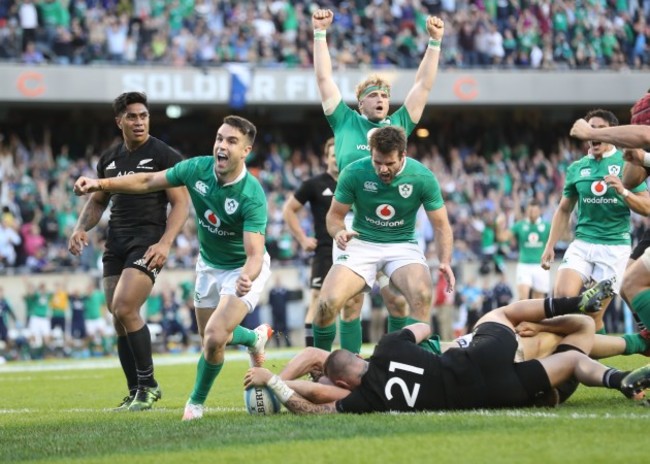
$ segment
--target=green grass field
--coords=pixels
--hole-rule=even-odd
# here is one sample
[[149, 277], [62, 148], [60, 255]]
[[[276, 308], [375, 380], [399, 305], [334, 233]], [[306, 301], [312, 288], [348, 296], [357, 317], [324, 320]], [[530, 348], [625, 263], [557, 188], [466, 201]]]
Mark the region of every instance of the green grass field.
[[[116, 413], [111, 411], [125, 393], [124, 383], [116, 359], [14, 363], [0, 366], [0, 462], [161, 463], [348, 463], [503, 462], [534, 463], [553, 462], [574, 463], [621, 462], [634, 463], [647, 462], [648, 451], [646, 439], [650, 428], [650, 409], [634, 404], [615, 391], [583, 387], [561, 408], [462, 412], [458, 413], [346, 415], [299, 417], [284, 412], [270, 417], [252, 417], [243, 410], [242, 378], [248, 364], [241, 352], [228, 352], [226, 364], [207, 402], [208, 410], [203, 420], [189, 423], [181, 422], [182, 409], [193, 384], [196, 356], [156, 357], [157, 377], [163, 389], [163, 397], [152, 411], [137, 413]], [[646, 364], [647, 358], [636, 356], [608, 359], [606, 364], [622, 368], [632, 368]], [[270, 351], [267, 367], [278, 372], [290, 356], [287, 351]]]

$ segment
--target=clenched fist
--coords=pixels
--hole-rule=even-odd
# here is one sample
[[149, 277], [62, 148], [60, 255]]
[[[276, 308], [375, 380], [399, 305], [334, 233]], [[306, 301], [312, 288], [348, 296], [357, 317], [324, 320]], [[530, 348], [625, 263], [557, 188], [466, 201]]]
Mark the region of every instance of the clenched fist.
[[313, 13], [312, 18], [312, 24], [314, 30], [326, 30], [331, 25], [333, 21], [334, 15], [332, 11], [328, 9], [318, 9]]
[[438, 40], [442, 40], [444, 33], [444, 21], [440, 18], [436, 16], [428, 16], [426, 23], [426, 27], [429, 34], [432, 39]]

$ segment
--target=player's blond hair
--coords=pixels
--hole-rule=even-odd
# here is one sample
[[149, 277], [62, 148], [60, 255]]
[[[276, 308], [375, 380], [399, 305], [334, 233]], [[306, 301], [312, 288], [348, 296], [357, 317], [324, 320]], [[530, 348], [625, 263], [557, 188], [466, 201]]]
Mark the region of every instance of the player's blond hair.
[[356, 86], [355, 93], [358, 102], [360, 101], [362, 95], [366, 89], [373, 86], [386, 89], [390, 97], [390, 89], [391, 87], [389, 82], [382, 78], [378, 75], [372, 75], [367, 78]]

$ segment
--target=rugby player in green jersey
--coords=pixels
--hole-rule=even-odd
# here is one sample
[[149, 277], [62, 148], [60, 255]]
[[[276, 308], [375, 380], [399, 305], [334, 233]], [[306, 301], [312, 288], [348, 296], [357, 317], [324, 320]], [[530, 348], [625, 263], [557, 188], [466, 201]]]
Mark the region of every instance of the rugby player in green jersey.
[[[431, 273], [424, 255], [417, 243], [414, 232], [417, 212], [422, 205], [435, 231], [437, 252], [440, 263], [439, 268], [448, 282], [448, 290], [453, 290], [455, 278], [450, 265], [453, 237], [438, 181], [430, 170], [417, 161], [406, 156], [406, 136], [402, 128], [387, 126], [374, 131], [370, 140], [372, 155], [349, 165], [340, 175], [334, 199], [327, 215], [327, 228], [341, 252], [336, 259], [322, 286], [315, 322], [328, 334], [327, 345], [316, 346], [330, 351], [334, 336], [335, 320], [339, 310], [349, 298], [372, 287], [380, 270], [390, 279], [391, 284], [406, 298], [411, 312], [407, 322], [420, 321], [429, 323], [433, 289]], [[346, 214], [355, 207], [355, 215], [352, 229], [347, 229], [344, 222]]]
[[200, 250], [196, 266], [197, 275], [194, 302], [203, 351], [198, 364], [195, 384], [184, 411], [183, 420], [201, 419], [204, 412], [204, 403], [215, 379], [223, 366], [226, 345], [240, 344], [248, 346], [252, 366], [261, 366], [264, 360], [264, 347], [273, 330], [266, 323], [251, 331], [239, 325], [246, 315], [255, 309], [264, 286], [270, 275], [270, 258], [265, 249], [265, 232], [267, 220], [267, 206], [265, 194], [258, 180], [247, 171], [244, 162], [254, 143], [256, 128], [249, 120], [236, 116], [227, 116], [218, 130], [213, 149], [213, 156], [196, 157], [182, 161], [172, 168], [160, 172], [139, 174], [107, 179], [93, 179], [82, 177], [75, 182], [75, 193], [84, 194], [96, 191], [135, 193], [145, 193], [183, 185], [187, 187], [195, 210]]
[[[312, 14], [312, 24], [314, 31], [314, 67], [324, 113], [334, 133], [337, 162], [340, 171], [356, 160], [370, 156], [369, 137], [376, 129], [387, 126], [401, 126], [408, 136], [420, 120], [437, 75], [441, 42], [444, 32], [444, 23], [440, 18], [432, 16], [427, 17], [426, 27], [429, 37], [429, 43], [415, 77], [415, 82], [405, 98], [403, 105], [389, 115], [390, 93], [390, 82], [378, 76], [371, 76], [356, 86], [355, 96], [358, 103], [358, 112], [347, 105], [333, 75], [331, 59], [325, 35], [335, 19], [333, 12], [327, 9], [319, 9]], [[404, 298], [392, 291], [386, 276], [379, 276], [379, 282], [382, 296], [389, 312], [389, 332], [403, 327], [406, 323], [407, 310]], [[360, 349], [361, 341], [360, 306], [356, 315], [351, 311], [347, 311], [346, 318], [341, 320], [341, 342], [346, 348], [356, 352]], [[324, 329], [316, 320], [313, 325], [315, 346], [326, 347], [332, 335], [329, 327]], [[335, 246], [332, 259], [337, 260], [339, 253]]]
[[541, 218], [539, 202], [533, 199], [528, 204], [526, 208], [526, 217], [512, 225], [511, 229], [500, 230], [499, 241], [513, 240], [518, 246], [519, 255], [516, 273], [517, 291], [519, 300], [531, 298], [542, 298], [550, 292], [550, 270], [540, 267], [539, 263], [550, 232], [550, 224]]
[[[612, 144], [589, 140], [589, 154], [570, 164], [567, 170], [562, 199], [553, 217], [549, 239], [541, 259], [541, 265], [548, 269], [554, 258], [554, 247], [568, 227], [572, 211], [577, 206], [577, 221], [574, 240], [566, 251], [557, 273], [554, 292], [556, 296], [577, 296], [582, 287], [592, 281], [615, 279], [614, 285], [615, 293], [619, 292], [627, 261], [631, 250], [630, 221], [630, 208], [635, 209], [640, 197], [648, 197], [645, 184], [641, 184], [632, 189], [633, 194], [623, 187], [621, 178], [623, 173], [623, 153]], [[614, 114], [606, 110], [598, 109], [589, 112], [584, 118], [592, 128], [604, 128], [618, 125], [618, 121]], [[594, 315], [597, 333], [605, 333], [602, 310]], [[607, 308], [610, 300], [603, 300], [603, 308]]]

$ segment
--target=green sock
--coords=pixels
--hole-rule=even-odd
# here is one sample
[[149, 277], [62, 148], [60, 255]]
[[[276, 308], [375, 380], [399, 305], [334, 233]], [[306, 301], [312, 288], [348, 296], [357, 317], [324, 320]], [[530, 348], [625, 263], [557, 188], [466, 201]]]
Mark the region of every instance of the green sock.
[[440, 355], [442, 354], [440, 343], [440, 339], [439, 335], [432, 335], [430, 338], [420, 343], [419, 345], [426, 350], [432, 352], [433, 354]]
[[605, 335], [607, 334], [606, 328], [603, 325], [603, 327], [595, 332], [596, 334]]
[[632, 299], [631, 304], [632, 310], [637, 313], [638, 316], [643, 323], [646, 327], [650, 327], [650, 289], [647, 289], [640, 292]]
[[212, 364], [208, 362], [202, 354], [201, 355], [197, 367], [197, 373], [194, 388], [190, 396], [190, 402], [194, 404], [203, 404], [205, 401], [216, 378], [223, 367], [223, 363], [219, 364]]
[[647, 342], [640, 334], [636, 333], [634, 334], [628, 334], [621, 336], [625, 341], [626, 345], [624, 353], [626, 355], [639, 354], [644, 352], [649, 349]]
[[389, 315], [388, 318], [388, 331], [389, 333], [401, 330], [403, 328], [407, 325], [407, 317], [397, 317]]
[[362, 330], [360, 317], [350, 321], [340, 320], [339, 325], [341, 348], [357, 354], [360, 353], [362, 342]]
[[314, 337], [314, 347], [322, 349], [327, 351], [331, 351], [334, 340], [336, 336], [336, 323], [323, 327], [319, 326], [314, 323], [312, 325]]
[[254, 331], [238, 325], [233, 332], [232, 340], [227, 345], [242, 345], [250, 347], [254, 346], [257, 341], [257, 336]]
[[425, 323], [422, 321], [409, 316], [407, 317], [406, 318], [406, 322], [405, 326], [417, 323]]

